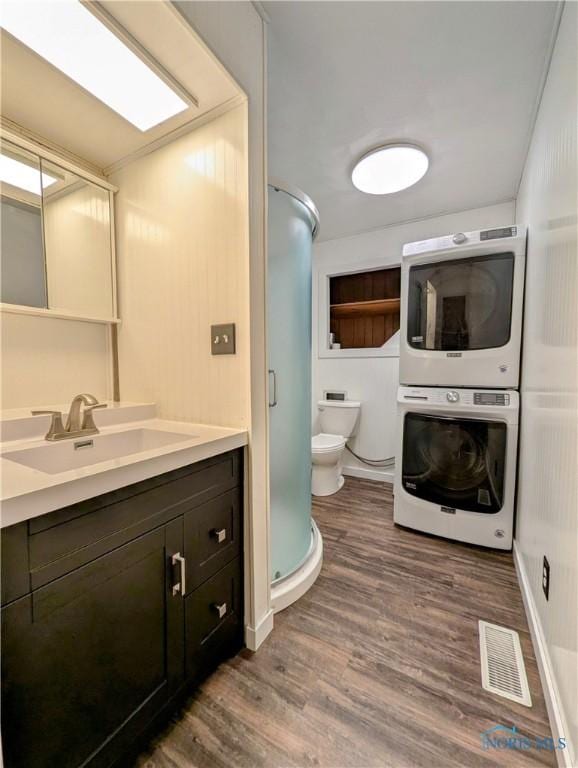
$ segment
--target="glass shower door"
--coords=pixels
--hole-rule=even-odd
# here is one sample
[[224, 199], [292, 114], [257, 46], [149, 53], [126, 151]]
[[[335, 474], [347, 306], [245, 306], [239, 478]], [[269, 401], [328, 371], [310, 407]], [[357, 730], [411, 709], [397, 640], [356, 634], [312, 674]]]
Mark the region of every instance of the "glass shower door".
[[269, 417], [271, 549], [272, 581], [281, 579], [296, 570], [306, 558], [312, 542], [311, 515], [311, 303], [312, 233], [314, 222], [306, 206], [287, 192], [269, 187], [268, 280], [268, 335], [270, 408]]

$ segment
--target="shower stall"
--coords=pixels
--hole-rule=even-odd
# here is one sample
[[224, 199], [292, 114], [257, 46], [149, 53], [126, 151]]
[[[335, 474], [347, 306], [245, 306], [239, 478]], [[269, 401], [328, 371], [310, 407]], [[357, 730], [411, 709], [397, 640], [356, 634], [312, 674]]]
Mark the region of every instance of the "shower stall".
[[269, 405], [270, 512], [272, 605], [274, 611], [282, 610], [297, 599], [311, 586], [321, 569], [322, 557], [322, 540], [311, 514], [311, 314], [312, 246], [319, 223], [318, 211], [310, 198], [299, 190], [276, 180], [270, 180], [268, 194], [268, 327]]

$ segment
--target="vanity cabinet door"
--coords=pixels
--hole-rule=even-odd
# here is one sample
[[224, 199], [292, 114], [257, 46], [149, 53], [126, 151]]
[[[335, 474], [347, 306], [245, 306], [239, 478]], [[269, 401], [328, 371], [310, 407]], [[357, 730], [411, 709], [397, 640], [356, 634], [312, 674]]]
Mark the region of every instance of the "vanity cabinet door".
[[5, 768], [76, 768], [80, 766], [107, 766], [131, 743], [184, 680], [183, 598], [172, 594], [174, 568], [170, 559], [182, 546], [182, 518], [150, 532], [6, 606], [2, 613], [2, 734]]

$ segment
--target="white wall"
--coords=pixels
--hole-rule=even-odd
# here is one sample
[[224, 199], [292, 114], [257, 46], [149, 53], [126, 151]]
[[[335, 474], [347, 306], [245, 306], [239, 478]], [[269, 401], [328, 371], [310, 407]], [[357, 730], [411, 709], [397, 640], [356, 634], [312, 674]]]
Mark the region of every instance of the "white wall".
[[[566, 3], [517, 201], [517, 221], [529, 227], [521, 400], [522, 406], [516, 547], [528, 591], [527, 597], [537, 622], [538, 639], [544, 641], [542, 662], [550, 666], [552, 686], [545, 685], [554, 696], [550, 706], [554, 729], [571, 740], [574, 752], [567, 765], [578, 765], [578, 452], [578, 364], [577, 143], [577, 53], [578, 5], [574, 2]], [[546, 601], [541, 589], [542, 556], [549, 558], [551, 573], [550, 601]]]
[[[120, 391], [122, 399], [140, 402], [156, 402], [160, 417], [186, 421], [249, 428], [249, 357], [247, 131], [247, 107], [245, 103], [123, 168], [112, 177], [119, 190], [116, 197], [116, 213], [119, 303], [122, 320], [118, 333]], [[236, 323], [236, 354], [214, 356], [211, 349], [211, 324]]]
[[[399, 370], [399, 352], [395, 343], [388, 345], [387, 357], [363, 357], [319, 358], [319, 349], [324, 340], [319, 320], [321, 314], [329, 311], [323, 284], [328, 274], [400, 265], [402, 248], [405, 243], [455, 232], [480, 229], [509, 224], [514, 221], [514, 206], [512, 202], [447, 215], [385, 228], [350, 237], [316, 243], [314, 247], [313, 306], [313, 429], [319, 432], [316, 405], [326, 389], [346, 390], [349, 398], [362, 401], [360, 425], [352, 446], [356, 453], [369, 458], [386, 458], [395, 455], [396, 404]], [[344, 455], [344, 473], [393, 482], [393, 471], [368, 468], [346, 451]]]

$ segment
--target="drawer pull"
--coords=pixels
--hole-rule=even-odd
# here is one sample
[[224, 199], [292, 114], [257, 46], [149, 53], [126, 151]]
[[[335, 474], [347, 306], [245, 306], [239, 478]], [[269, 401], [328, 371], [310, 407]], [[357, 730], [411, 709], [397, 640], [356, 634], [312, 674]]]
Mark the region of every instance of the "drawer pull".
[[172, 556], [171, 562], [173, 566], [180, 564], [180, 577], [179, 581], [172, 586], [172, 592], [173, 596], [179, 594], [184, 595], [186, 587], [185, 582], [186, 575], [185, 558], [181, 556], [180, 551]]
[[213, 529], [211, 533], [216, 539], [219, 544], [224, 542], [226, 540], [227, 536], [227, 532], [225, 528], [220, 528], [222, 529]]
[[220, 619], [221, 619], [226, 615], [227, 611], [227, 606], [226, 601], [225, 603], [217, 604], [213, 604], [213, 607], [218, 614], [219, 618]]

